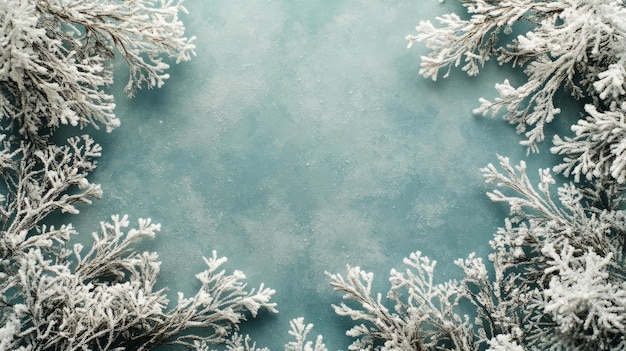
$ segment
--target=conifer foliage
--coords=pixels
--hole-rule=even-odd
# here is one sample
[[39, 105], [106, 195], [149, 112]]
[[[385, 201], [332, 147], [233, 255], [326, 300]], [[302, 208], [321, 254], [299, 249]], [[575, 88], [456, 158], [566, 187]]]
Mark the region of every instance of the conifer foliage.
[[[406, 36], [410, 46], [415, 42], [424, 42], [432, 53], [422, 57], [420, 75], [436, 80], [441, 69], [446, 71], [444, 77], [448, 76], [452, 67], [462, 66], [462, 70], [471, 76], [479, 74], [480, 70], [487, 61], [494, 57], [500, 64], [510, 63], [514, 66], [523, 66], [528, 79], [523, 85], [514, 88], [508, 80], [496, 85], [499, 97], [492, 101], [480, 98], [481, 106], [476, 109], [476, 113], [497, 115], [504, 108], [503, 118], [517, 126], [518, 133], [524, 133], [527, 139], [520, 142], [531, 151], [539, 152], [538, 143], [545, 139], [544, 126], [552, 121], [561, 111], [554, 103], [554, 95], [564, 88], [577, 98], [590, 97], [602, 111], [611, 111], [619, 108], [626, 94], [624, 62], [626, 58], [626, 28], [624, 22], [626, 11], [623, 1], [615, 0], [592, 1], [588, 0], [520, 0], [502, 1], [480, 0], [461, 0], [469, 15], [470, 19], [462, 19], [458, 14], [447, 14], [437, 18], [442, 27], [437, 27], [429, 21], [421, 21], [417, 27], [418, 34]], [[526, 33], [515, 36], [511, 35], [515, 29], [526, 29], [527, 25], [531, 27]]]
[[128, 65], [130, 76], [125, 90], [130, 96], [142, 87], [160, 87], [168, 77], [166, 71], [169, 66], [164, 60], [164, 56], [174, 59], [178, 62], [189, 60], [194, 53], [194, 38], [185, 38], [183, 24], [178, 17], [178, 13], [185, 10], [180, 0], [143, 0], [121, 1], [51, 0], [37, 1], [7, 0], [0, 3], [0, 79], [2, 91], [0, 98], [3, 122], [16, 123], [22, 135], [36, 135], [41, 128], [54, 129], [61, 125], [86, 126], [104, 126], [109, 132], [121, 124], [114, 114], [115, 105], [112, 95], [103, 90], [113, 82], [111, 61], [118, 54]]

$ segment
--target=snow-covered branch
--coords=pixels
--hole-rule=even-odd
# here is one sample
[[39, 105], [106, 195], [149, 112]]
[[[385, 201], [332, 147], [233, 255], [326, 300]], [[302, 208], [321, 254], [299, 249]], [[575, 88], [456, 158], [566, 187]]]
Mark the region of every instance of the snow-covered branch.
[[506, 219], [504, 227], [499, 229], [490, 243], [493, 251], [489, 258], [494, 264], [496, 275], [496, 284], [508, 291], [508, 300], [518, 300], [517, 306], [524, 343], [538, 349], [549, 349], [586, 350], [590, 349], [619, 350], [626, 344], [623, 334], [617, 335], [616, 330], [626, 317], [623, 294], [615, 292], [626, 284], [626, 270], [624, 264], [624, 241], [626, 237], [626, 212], [611, 206], [605, 207], [606, 202], [593, 197], [594, 191], [582, 191], [570, 182], [557, 188], [558, 200], [552, 200], [550, 187], [554, 182], [546, 169], [540, 172], [539, 192], [534, 189], [525, 173], [525, 165], [520, 165], [514, 170], [507, 158], [500, 157], [500, 166], [505, 172], [501, 173], [492, 164], [483, 169], [486, 180], [516, 193], [508, 196], [497, 190], [488, 195], [494, 201], [507, 203], [511, 209], [511, 217]]
[[348, 267], [347, 279], [338, 274], [329, 274], [331, 285], [335, 290], [344, 293], [344, 300], [356, 301], [358, 307], [354, 308], [345, 303], [333, 307], [338, 315], [346, 316], [361, 323], [348, 330], [346, 334], [356, 339], [348, 349], [353, 350], [371, 349], [382, 350], [428, 350], [450, 344], [455, 350], [477, 350], [477, 344], [474, 339], [474, 333], [468, 315], [460, 316], [456, 311], [463, 294], [458, 282], [452, 281], [442, 284], [436, 284], [432, 281], [435, 263], [417, 251], [403, 261], [408, 267], [405, 272], [391, 271], [389, 280], [392, 286], [386, 297], [394, 303], [393, 312], [384, 305], [381, 294], [372, 295], [373, 274], [362, 271], [359, 267]]
[[[70, 237], [77, 234], [70, 224], [56, 227], [43, 225], [42, 220], [55, 211], [78, 214], [77, 203], [89, 203], [102, 195], [99, 185], [90, 183], [86, 178], [96, 167], [102, 148], [87, 136], [70, 138], [65, 146], [48, 145], [42, 148], [39, 144], [20, 141], [5, 141], [0, 150], [0, 164], [6, 191], [2, 196], [2, 227], [0, 231], [0, 324], [6, 349], [48, 350], [52, 349], [75, 350], [93, 349], [98, 350], [132, 349], [143, 350], [164, 343], [180, 344], [191, 348], [196, 341], [211, 344], [225, 342], [247, 314], [255, 317], [260, 309], [276, 312], [274, 303], [270, 302], [274, 290], [260, 286], [258, 290], [246, 290], [245, 276], [240, 270], [228, 275], [221, 267], [227, 260], [214, 253], [206, 259], [207, 269], [197, 275], [201, 287], [193, 297], [185, 298], [181, 293], [175, 307], [169, 309], [165, 290], [153, 290], [158, 275], [160, 263], [156, 253], [138, 252], [133, 245], [145, 238], [153, 238], [161, 226], [140, 218], [137, 229], [130, 229], [127, 217], [113, 216], [111, 222], [101, 223], [99, 232], [92, 234], [93, 242], [86, 252], [80, 242], [68, 248]], [[208, 331], [204, 337], [184, 332], [193, 328], [203, 328]]]
[[108, 132], [120, 125], [119, 119], [115, 116], [113, 96], [103, 90], [113, 82], [111, 64], [118, 51], [128, 65], [131, 74], [125, 91], [131, 95], [142, 86], [160, 87], [168, 77], [165, 57], [174, 58], [177, 62], [189, 60], [194, 51], [193, 38], [184, 37], [184, 27], [178, 16], [179, 11], [185, 11], [180, 0], [139, 0], [115, 2], [111, 1], [74, 0], [66, 1], [52, 0], [34, 1], [8, 0], [0, 3], [0, 116], [6, 126], [17, 123], [22, 134], [36, 137], [41, 129], [53, 129], [66, 124], [82, 126], [91, 125], [98, 127], [102, 124]]
[[[455, 14], [447, 14], [437, 19], [443, 27], [437, 28], [428, 21], [421, 22], [417, 28], [418, 34], [406, 36], [410, 46], [414, 41], [422, 41], [433, 51], [422, 59], [420, 73], [428, 78], [436, 79], [439, 69], [449, 70], [464, 63], [462, 69], [470, 75], [477, 75], [481, 66], [493, 56], [500, 64], [511, 63], [524, 66], [528, 81], [516, 88], [507, 80], [495, 86], [500, 96], [493, 101], [481, 98], [481, 105], [474, 113], [497, 115], [501, 109], [505, 107], [504, 119], [517, 126], [518, 133], [524, 133], [527, 139], [520, 143], [527, 146], [529, 151], [538, 152], [538, 143], [545, 139], [544, 126], [552, 121], [560, 112], [560, 108], [554, 104], [554, 96], [561, 89], [566, 88], [577, 98], [587, 96], [606, 107], [625, 99], [624, 81], [626, 77], [626, 26], [623, 20], [626, 16], [626, 9], [620, 0], [591, 1], [587, 0], [540, 1], [526, 0], [499, 1], [479, 0], [464, 0], [463, 5], [471, 17], [466, 20]], [[514, 26], [521, 21], [532, 29], [514, 38], [509, 37], [515, 30]]]
[[[16, 254], [9, 260], [2, 260], [3, 272], [14, 272], [4, 276], [0, 291], [3, 295], [1, 315], [8, 326], [14, 326], [9, 349], [47, 350], [52, 349], [75, 350], [111, 350], [122, 349], [147, 350], [159, 344], [182, 344], [192, 349], [196, 343], [213, 344], [225, 342], [247, 314], [255, 316], [261, 307], [275, 313], [275, 304], [268, 302], [275, 291], [261, 285], [259, 289], [246, 290], [245, 277], [239, 270], [229, 275], [221, 267], [227, 260], [213, 252], [212, 257], [205, 259], [208, 268], [197, 275], [201, 285], [194, 297], [186, 298], [179, 292], [177, 305], [169, 309], [165, 290], [154, 290], [160, 267], [156, 253], [139, 252], [132, 246], [144, 238], [152, 238], [161, 227], [148, 219], [140, 220], [138, 228], [127, 230], [129, 223], [127, 217], [113, 216], [111, 222], [102, 223], [100, 232], [93, 235], [94, 243], [86, 254], [81, 244], [75, 244], [72, 249], [65, 249], [65, 241], [45, 250], [34, 247]], [[181, 333], [193, 328], [205, 328], [205, 336]]]
[[[92, 235], [92, 244], [86, 249], [78, 238], [70, 248], [70, 239], [77, 233], [70, 224], [57, 227], [44, 225], [44, 220], [55, 211], [79, 214], [78, 203], [90, 204], [92, 199], [102, 197], [101, 187], [86, 180], [95, 168], [102, 149], [89, 136], [71, 137], [63, 147], [51, 142], [50, 134], [62, 124], [104, 126], [109, 132], [119, 125], [112, 96], [104, 90], [112, 81], [112, 61], [118, 55], [126, 61], [131, 73], [125, 92], [132, 96], [141, 87], [160, 87], [167, 78], [168, 60], [187, 61], [194, 53], [193, 38], [186, 38], [178, 13], [185, 10], [180, 0], [132, 0], [128, 1], [88, 0], [9, 0], [0, 3], [0, 171], [4, 183], [0, 197], [0, 350], [147, 350], [161, 344], [178, 344], [194, 350], [230, 340], [241, 345], [242, 340], [233, 334], [248, 316], [256, 317], [261, 308], [276, 313], [275, 304], [270, 301], [275, 291], [262, 285], [257, 289], [247, 289], [243, 272], [227, 273], [222, 267], [227, 260], [214, 252], [205, 261], [207, 268], [196, 276], [199, 282], [198, 292], [189, 298], [180, 293], [175, 305], [170, 307], [165, 289], [154, 290], [161, 264], [156, 253], [138, 251], [135, 245], [144, 238], [153, 238], [161, 227], [148, 219], [140, 219], [136, 228], [130, 229], [127, 216], [114, 216]], [[247, 348], [250, 340], [243, 339]]]
[[323, 337], [318, 335], [314, 343], [311, 341], [307, 341], [307, 337], [313, 327], [313, 324], [304, 324], [304, 318], [296, 318], [290, 322], [291, 329], [289, 333], [295, 340], [285, 345], [285, 351], [328, 351], [323, 342]]
[[495, 182], [498, 186], [516, 192], [509, 196], [498, 190], [488, 193], [491, 200], [497, 202], [504, 202], [509, 205], [511, 217], [507, 219], [506, 227], [500, 229], [494, 238], [495, 241], [507, 239], [507, 246], [515, 243], [517, 253], [511, 252], [509, 257], [512, 261], [524, 255], [523, 247], [530, 248], [538, 254], [545, 245], [552, 244], [556, 247], [563, 247], [566, 242], [580, 251], [592, 247], [600, 254], [605, 255], [622, 251], [626, 224], [619, 224], [626, 216], [626, 212], [610, 207], [604, 208], [606, 199], [590, 198], [594, 193], [590, 191], [583, 192], [572, 183], [567, 183], [557, 188], [558, 200], [552, 198], [550, 188], [555, 182], [548, 169], [539, 171], [540, 181], [537, 187], [539, 191], [531, 184], [525, 172], [525, 165], [522, 161], [514, 170], [507, 157], [500, 157], [500, 167], [505, 170], [504, 174], [491, 164], [482, 169], [487, 183]]
[[549, 283], [549, 287], [544, 292], [545, 305], [543, 310], [555, 320], [559, 333], [568, 336], [577, 343], [600, 349], [614, 348], [619, 349], [626, 347], [626, 341], [623, 337], [623, 332], [626, 328], [626, 280], [616, 278], [609, 272], [615, 265], [611, 252], [604, 257], [597, 254], [591, 249], [581, 255], [571, 246], [566, 246], [560, 251], [548, 244], [542, 250], [545, 256], [549, 257], [547, 272], [557, 271], [558, 275], [552, 277]]
[[429, 21], [421, 21], [416, 28], [418, 35], [406, 35], [409, 48], [416, 42], [424, 42], [432, 51], [429, 55], [421, 57], [421, 67], [420, 74], [435, 81], [441, 69], [447, 70], [443, 78], [448, 77], [452, 68], [462, 65], [462, 70], [471, 76], [477, 75], [486, 62], [498, 52], [498, 36], [503, 33], [510, 34], [514, 24], [525, 16], [528, 12], [541, 5], [531, 0], [515, 0], [502, 3], [498, 6], [489, 1], [477, 0], [479, 1], [465, 1], [464, 3], [472, 17], [467, 20], [462, 19], [459, 15], [452, 13], [435, 18], [442, 27], [438, 28]]
[[92, 198], [100, 198], [102, 192], [99, 185], [90, 183], [86, 176], [96, 167], [101, 151], [100, 146], [87, 136], [68, 138], [68, 145], [63, 146], [49, 145], [42, 149], [33, 143], [25, 142], [5, 142], [0, 153], [5, 156], [1, 169], [7, 193], [0, 196], [2, 206], [0, 212], [1, 225], [0, 232], [0, 255], [5, 258], [10, 257], [13, 252], [22, 250], [32, 246], [50, 246], [54, 240], [67, 241], [72, 230], [70, 225], [57, 229], [39, 226], [41, 221], [53, 212], [58, 210], [69, 213], [78, 213], [77, 203], [90, 204]]
[[610, 177], [620, 184], [626, 183], [626, 131], [625, 112], [626, 102], [610, 111], [601, 112], [594, 105], [586, 105], [585, 109], [588, 114], [587, 119], [581, 119], [570, 128], [575, 132], [575, 137], [564, 137], [554, 136], [554, 142], [555, 146], [551, 148], [552, 153], [564, 155], [563, 163], [555, 167], [555, 171], [561, 172], [566, 176], [573, 175], [576, 183], [582, 180], [591, 181], [605, 177]]

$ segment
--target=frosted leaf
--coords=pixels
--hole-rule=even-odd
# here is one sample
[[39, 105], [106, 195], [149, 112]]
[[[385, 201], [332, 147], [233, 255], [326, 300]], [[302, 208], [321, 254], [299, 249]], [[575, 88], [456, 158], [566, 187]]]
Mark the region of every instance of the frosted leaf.
[[526, 349], [520, 345], [508, 334], [500, 334], [493, 338], [489, 342], [489, 347], [486, 351], [525, 351]]
[[318, 336], [314, 342], [307, 340], [307, 337], [313, 327], [313, 324], [304, 324], [304, 318], [300, 317], [290, 321], [290, 329], [289, 334], [297, 340], [288, 343], [285, 346], [285, 351], [328, 351], [323, 342], [322, 336]]
[[626, 70], [624, 67], [623, 63], [616, 63], [608, 66], [608, 69], [602, 72], [598, 73], [598, 81], [594, 82], [593, 86], [598, 93], [600, 98], [604, 100], [610, 97], [616, 99], [625, 94], [626, 90], [624, 90], [624, 80], [626, 76]]

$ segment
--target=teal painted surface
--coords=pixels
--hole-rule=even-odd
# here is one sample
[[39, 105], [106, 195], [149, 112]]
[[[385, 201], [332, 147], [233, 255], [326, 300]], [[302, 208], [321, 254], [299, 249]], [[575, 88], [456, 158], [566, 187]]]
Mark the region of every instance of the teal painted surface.
[[[480, 96], [494, 97], [493, 84], [511, 76], [511, 70], [490, 64], [480, 77], [470, 79], [457, 70], [447, 79], [434, 83], [419, 76], [419, 55], [425, 53], [423, 46], [407, 50], [404, 35], [412, 33], [417, 22], [460, 9], [456, 2], [416, 1], [213, 1], [191, 0], [186, 3], [190, 13], [184, 17], [189, 35], [197, 36], [198, 55], [192, 62], [171, 67], [171, 77], [162, 89], [140, 92], [132, 101], [120, 92], [125, 83], [122, 69], [117, 77], [117, 113], [123, 125], [111, 134], [95, 133], [104, 153], [92, 180], [103, 185], [104, 198], [70, 219], [84, 236], [97, 228], [97, 223], [115, 213], [128, 213], [132, 218], [149, 217], [163, 224], [160, 235], [141, 249], [158, 251], [163, 262], [160, 286], [191, 295], [197, 285], [194, 275], [203, 269], [202, 257], [214, 250], [229, 258], [228, 268], [245, 271], [252, 288], [262, 282], [275, 289], [279, 315], [267, 315], [243, 328], [261, 345], [278, 351], [288, 340], [289, 320], [302, 315], [315, 326], [313, 333], [323, 333], [328, 349], [346, 349], [350, 342], [343, 334], [350, 322], [334, 315], [330, 303], [339, 303], [341, 296], [331, 290], [324, 272], [345, 272], [345, 264], [359, 265], [376, 273], [380, 291], [385, 293], [389, 269], [401, 267], [402, 258], [419, 249], [437, 261], [441, 280], [459, 276], [451, 261], [474, 252], [486, 257], [489, 239], [503, 219], [507, 209], [489, 203], [479, 168], [496, 161], [496, 152], [518, 160], [526, 156], [513, 127], [498, 119], [487, 119], [470, 114]], [[530, 157], [529, 168], [552, 166], [554, 158], [546, 153]]]

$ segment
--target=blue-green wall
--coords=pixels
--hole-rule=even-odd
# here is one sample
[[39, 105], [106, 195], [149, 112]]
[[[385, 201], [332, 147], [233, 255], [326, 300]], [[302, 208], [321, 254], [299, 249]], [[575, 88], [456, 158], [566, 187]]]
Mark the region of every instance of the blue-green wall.
[[[521, 76], [492, 62], [478, 78], [468, 78], [460, 70], [435, 83], [418, 76], [420, 55], [427, 53], [422, 45], [407, 50], [404, 36], [413, 32], [418, 22], [451, 11], [462, 11], [457, 2], [418, 1], [188, 0], [189, 15], [183, 16], [189, 35], [197, 36], [197, 56], [193, 61], [172, 67], [171, 77], [162, 89], [141, 92], [130, 101], [121, 92], [126, 80], [121, 65], [117, 80], [117, 113], [123, 125], [111, 134], [95, 133], [104, 154], [91, 180], [102, 184], [105, 198], [82, 210], [81, 215], [69, 217], [85, 236], [98, 228], [97, 223], [115, 213], [128, 213], [132, 218], [149, 217], [162, 224], [162, 234], [141, 248], [158, 251], [163, 262], [161, 287], [192, 294], [197, 283], [193, 275], [203, 269], [202, 255], [210, 255], [212, 249], [229, 258], [228, 269], [242, 269], [248, 276], [251, 287], [263, 282], [277, 290], [278, 316], [265, 316], [245, 329], [262, 345], [278, 351], [288, 340], [289, 320], [302, 315], [315, 324], [314, 333], [323, 333], [329, 349], [347, 349], [350, 340], [343, 335], [347, 321], [333, 314], [330, 304], [340, 302], [340, 294], [332, 292], [323, 271], [344, 272], [346, 264], [359, 265], [376, 273], [380, 290], [384, 293], [390, 268], [401, 267], [402, 258], [419, 249], [437, 261], [441, 280], [459, 276], [451, 260], [474, 252], [486, 257], [489, 239], [506, 214], [507, 208], [489, 203], [479, 168], [496, 161], [496, 152], [518, 160], [526, 156], [513, 127], [500, 120], [473, 116], [471, 110], [478, 106], [478, 97], [494, 98], [493, 84], [507, 77], [519, 83]], [[547, 143], [543, 155], [530, 157], [530, 174], [536, 165], [551, 166], [554, 158], [547, 154]]]

